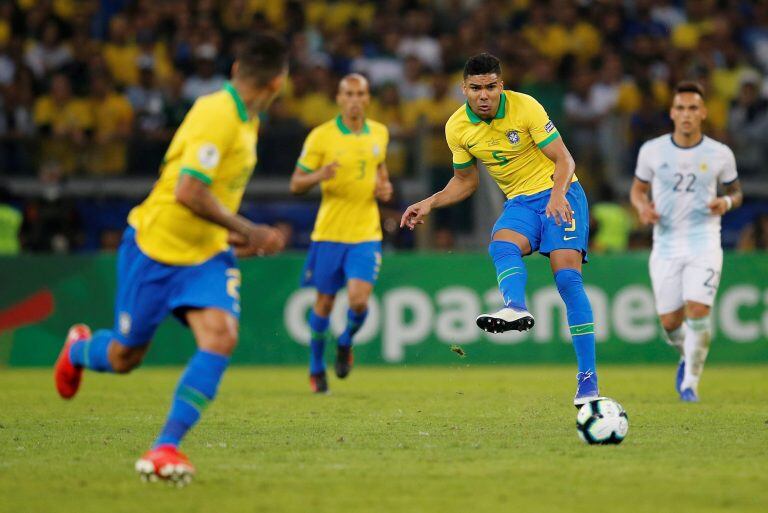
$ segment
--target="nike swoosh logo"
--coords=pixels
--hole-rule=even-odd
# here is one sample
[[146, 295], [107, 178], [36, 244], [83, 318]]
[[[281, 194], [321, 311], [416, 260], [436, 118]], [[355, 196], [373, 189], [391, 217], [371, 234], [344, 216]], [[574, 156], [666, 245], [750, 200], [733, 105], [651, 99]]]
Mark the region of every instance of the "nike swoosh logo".
[[571, 240], [576, 238], [578, 237], [574, 236], [572, 237], [564, 237], [563, 240], [566, 241]]
[[475, 143], [473, 144], [469, 144], [468, 143], [467, 148], [470, 149], [478, 144], [479, 143]]

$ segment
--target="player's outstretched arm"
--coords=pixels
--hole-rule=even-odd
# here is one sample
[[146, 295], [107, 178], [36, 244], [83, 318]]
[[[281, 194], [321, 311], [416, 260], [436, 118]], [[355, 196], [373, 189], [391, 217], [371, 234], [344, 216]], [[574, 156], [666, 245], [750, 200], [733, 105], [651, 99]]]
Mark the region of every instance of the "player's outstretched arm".
[[331, 163], [321, 167], [314, 171], [308, 171], [301, 167], [297, 166], [292, 174], [290, 184], [290, 190], [292, 194], [299, 195], [304, 194], [310, 190], [316, 185], [323, 181], [328, 180], [333, 178], [339, 165], [336, 160]]
[[655, 209], [654, 203], [650, 200], [649, 195], [651, 187], [649, 183], [643, 181], [637, 178], [634, 178], [630, 193], [630, 201], [637, 212], [640, 220], [644, 225], [653, 224], [659, 221], [660, 216]]
[[737, 179], [725, 185], [724, 186], [725, 195], [715, 198], [708, 206], [713, 215], [722, 215], [731, 210], [740, 207], [743, 202], [743, 195], [741, 186], [739, 180]]
[[268, 226], [254, 224], [242, 216], [232, 213], [222, 205], [209, 190], [205, 183], [187, 174], [182, 174], [176, 186], [175, 195], [177, 201], [189, 209], [196, 215], [208, 221], [225, 228], [230, 232], [229, 242], [235, 247], [237, 256], [263, 255], [277, 253], [284, 248], [285, 242], [281, 233], [277, 230]]
[[444, 189], [423, 200], [408, 207], [402, 216], [400, 227], [408, 227], [411, 231], [419, 224], [423, 224], [426, 216], [430, 213], [432, 209], [440, 208], [458, 203], [472, 195], [477, 189], [479, 182], [478, 170], [474, 164], [468, 167], [461, 169], [454, 169], [454, 175]]

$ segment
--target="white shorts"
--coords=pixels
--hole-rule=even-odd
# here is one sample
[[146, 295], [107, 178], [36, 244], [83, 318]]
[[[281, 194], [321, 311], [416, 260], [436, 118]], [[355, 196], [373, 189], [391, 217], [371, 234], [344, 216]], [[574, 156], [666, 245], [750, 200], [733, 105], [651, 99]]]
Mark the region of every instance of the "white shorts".
[[723, 253], [721, 248], [698, 255], [672, 258], [661, 258], [652, 250], [649, 263], [649, 268], [655, 299], [657, 314], [662, 315], [676, 311], [683, 307], [686, 301], [691, 301], [712, 306], [719, 285], [722, 267]]

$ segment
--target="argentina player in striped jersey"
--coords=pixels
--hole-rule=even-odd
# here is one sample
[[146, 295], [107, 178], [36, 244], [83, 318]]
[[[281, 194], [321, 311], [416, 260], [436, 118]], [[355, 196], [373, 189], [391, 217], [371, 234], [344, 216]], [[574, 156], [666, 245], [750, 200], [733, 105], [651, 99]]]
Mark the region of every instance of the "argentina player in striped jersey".
[[[712, 339], [710, 314], [719, 283], [723, 257], [720, 234], [722, 215], [741, 205], [743, 199], [733, 152], [725, 145], [702, 134], [702, 124], [707, 115], [702, 87], [694, 82], [682, 82], [676, 87], [670, 114], [674, 127], [674, 132], [646, 142], [640, 149], [630, 198], [643, 224], [654, 224], [653, 245], [649, 266], [657, 310], [668, 344], [676, 348], [680, 355], [675, 386], [683, 402], [698, 402], [698, 385]], [[718, 196], [718, 185], [722, 186], [723, 195]]]

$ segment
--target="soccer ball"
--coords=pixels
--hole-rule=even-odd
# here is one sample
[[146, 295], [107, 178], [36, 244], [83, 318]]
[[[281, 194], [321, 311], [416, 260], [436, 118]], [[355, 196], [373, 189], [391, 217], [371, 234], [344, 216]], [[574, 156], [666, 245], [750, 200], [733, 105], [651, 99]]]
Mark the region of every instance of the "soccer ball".
[[587, 444], [620, 444], [627, 435], [629, 425], [627, 413], [620, 404], [610, 398], [602, 398], [582, 405], [577, 415], [576, 423], [578, 436]]

